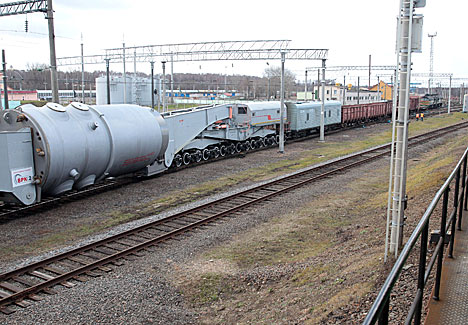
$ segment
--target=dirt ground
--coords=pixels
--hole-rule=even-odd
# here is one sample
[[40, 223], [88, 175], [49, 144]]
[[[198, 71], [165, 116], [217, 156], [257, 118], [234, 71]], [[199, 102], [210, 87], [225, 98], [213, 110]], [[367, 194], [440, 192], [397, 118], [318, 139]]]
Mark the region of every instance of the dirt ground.
[[[391, 266], [383, 263], [388, 177], [388, 159], [382, 159], [369, 166], [362, 167], [322, 183], [321, 189], [301, 189], [296, 195], [304, 200], [291, 200], [287, 213], [272, 213], [269, 219], [246, 231], [240, 232], [200, 253], [173, 265], [167, 279], [184, 297], [189, 307], [199, 315], [197, 322], [204, 324], [309, 324], [358, 323], [362, 322]], [[123, 223], [161, 212], [204, 197], [264, 180], [313, 164], [389, 141], [390, 126], [383, 124], [348, 131], [327, 137], [326, 143], [319, 143], [315, 140], [289, 144], [284, 155], [278, 155], [274, 149], [251, 153], [241, 159], [237, 158], [212, 163], [151, 179], [45, 212], [0, 225], [0, 256], [3, 266], [54, 249], [60, 248]], [[432, 141], [411, 151], [408, 167], [408, 184], [409, 206], [407, 212], [408, 219], [404, 234], [407, 238], [438, 188], [443, 182], [466, 148], [466, 129], [454, 135]], [[448, 117], [442, 116], [409, 125], [413, 134], [461, 121], [466, 117], [460, 113]], [[416, 278], [417, 258], [411, 257], [396, 292], [404, 296], [406, 307], [411, 299], [409, 279]], [[404, 308], [397, 304], [392, 310], [391, 319], [400, 324]], [[436, 219], [430, 229], [437, 229], [438, 223]]]

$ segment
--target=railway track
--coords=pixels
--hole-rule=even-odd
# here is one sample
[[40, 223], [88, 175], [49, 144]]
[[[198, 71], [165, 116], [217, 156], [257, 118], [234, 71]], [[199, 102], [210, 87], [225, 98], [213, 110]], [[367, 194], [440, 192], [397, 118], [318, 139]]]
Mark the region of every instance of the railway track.
[[[386, 144], [315, 166], [302, 171], [199, 206], [98, 241], [17, 269], [0, 275], [0, 312], [7, 314], [13, 313], [16, 309], [15, 305], [23, 308], [27, 307], [34, 301], [41, 300], [41, 294], [55, 294], [54, 286], [60, 286], [68, 288], [75, 286], [79, 282], [87, 281], [91, 277], [98, 277], [104, 273], [112, 271], [114, 267], [144, 255], [147, 251], [161, 243], [222, 218], [233, 217], [252, 206], [262, 203], [284, 193], [321, 179], [390, 154], [391, 148], [390, 144]], [[410, 138], [409, 145], [413, 146], [431, 139], [440, 137], [456, 130], [468, 127], [468, 122], [465, 122]]]

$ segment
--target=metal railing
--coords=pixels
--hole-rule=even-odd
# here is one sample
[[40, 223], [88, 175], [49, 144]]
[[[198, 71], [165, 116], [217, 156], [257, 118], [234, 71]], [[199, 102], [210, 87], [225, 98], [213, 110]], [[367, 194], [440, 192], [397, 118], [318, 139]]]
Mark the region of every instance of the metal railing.
[[[401, 252], [369, 312], [363, 324], [374, 324], [378, 321], [381, 324], [388, 324], [390, 301], [390, 295], [395, 284], [398, 280], [406, 261], [417, 242], [421, 237], [419, 268], [418, 272], [417, 289], [414, 299], [406, 319], [405, 324], [409, 324], [414, 320], [414, 324], [420, 325], [421, 321], [424, 292], [424, 289], [434, 265], [437, 264], [434, 292], [433, 299], [438, 300], [440, 290], [445, 238], [450, 237], [448, 257], [453, 257], [453, 249], [456, 230], [456, 224], [461, 231], [462, 212], [467, 210], [468, 191], [466, 190], [467, 178], [467, 164], [468, 148], [467, 148], [455, 168], [435, 196], [426, 210]], [[440, 236], [433, 254], [428, 264], [426, 265], [429, 229], [429, 220], [442, 198], [442, 204], [440, 226]], [[453, 200], [450, 200], [450, 188], [454, 180]], [[448, 212], [450, 205], [452, 210]]]

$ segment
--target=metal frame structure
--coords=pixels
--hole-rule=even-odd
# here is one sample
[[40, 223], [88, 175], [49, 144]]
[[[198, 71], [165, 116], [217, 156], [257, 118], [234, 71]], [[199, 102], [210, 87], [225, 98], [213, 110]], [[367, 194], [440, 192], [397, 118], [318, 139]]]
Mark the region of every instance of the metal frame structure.
[[47, 0], [31, 0], [29, 1], [20, 1], [9, 3], [4, 4], [0, 4], [0, 16], [5, 16], [21, 14], [25, 14], [39, 12], [47, 13]]
[[48, 21], [49, 38], [50, 56], [51, 85], [53, 102], [59, 103], [58, 88], [57, 62], [55, 48], [55, 41], [53, 17], [53, 13], [52, 0], [26, 0], [10, 3], [0, 4], [0, 16], [6, 16], [39, 12], [45, 13]]

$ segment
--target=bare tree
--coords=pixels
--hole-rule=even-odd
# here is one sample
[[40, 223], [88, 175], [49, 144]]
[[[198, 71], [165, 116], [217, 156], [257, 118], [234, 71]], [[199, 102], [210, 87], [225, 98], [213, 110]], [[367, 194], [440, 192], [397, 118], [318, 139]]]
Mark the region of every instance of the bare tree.
[[[281, 85], [281, 67], [277, 66], [268, 66], [264, 71], [263, 76], [270, 80], [271, 93], [273, 93], [275, 98], [279, 98], [280, 89]], [[296, 77], [292, 71], [285, 69], [284, 73], [285, 81], [285, 87], [286, 97], [289, 97], [288, 92], [292, 90], [294, 86]]]

